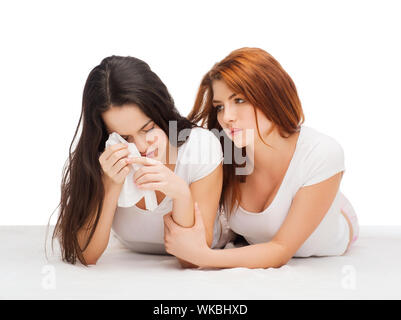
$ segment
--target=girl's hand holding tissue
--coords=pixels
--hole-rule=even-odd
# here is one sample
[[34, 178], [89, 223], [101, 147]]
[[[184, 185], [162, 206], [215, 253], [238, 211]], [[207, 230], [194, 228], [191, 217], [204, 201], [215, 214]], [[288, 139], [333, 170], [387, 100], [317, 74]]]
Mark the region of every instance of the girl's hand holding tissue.
[[162, 192], [166, 195], [173, 199], [176, 199], [191, 193], [188, 185], [182, 178], [178, 176], [161, 162], [154, 159], [143, 157], [135, 157], [130, 159], [129, 158], [129, 163], [133, 163], [142, 164], [143, 166], [134, 173], [133, 179], [138, 188], [144, 190], [157, 190]]
[[131, 169], [130, 162], [127, 162], [129, 152], [126, 144], [120, 143], [107, 147], [104, 152], [100, 155], [99, 160], [103, 173], [103, 183], [109, 185], [115, 185], [122, 186], [125, 180]]

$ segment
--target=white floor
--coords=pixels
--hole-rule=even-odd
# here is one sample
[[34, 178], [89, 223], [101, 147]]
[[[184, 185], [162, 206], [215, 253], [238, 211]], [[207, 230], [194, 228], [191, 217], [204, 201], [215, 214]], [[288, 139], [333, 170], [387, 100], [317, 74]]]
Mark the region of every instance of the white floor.
[[[243, 268], [237, 268], [221, 270], [183, 270], [174, 257], [139, 254], [131, 252], [123, 247], [113, 236], [107, 249], [96, 265], [87, 268], [81, 265], [71, 265], [60, 261], [57, 241], [55, 241], [55, 254], [48, 252], [49, 258], [48, 262], [44, 255], [45, 226], [0, 226], [0, 299], [240, 299], [401, 299], [401, 226], [395, 227], [361, 227], [360, 237], [350, 252], [343, 256], [335, 257], [303, 258], [292, 259], [287, 265], [277, 269], [261, 269], [251, 270]], [[48, 240], [53, 229], [51, 227]]]

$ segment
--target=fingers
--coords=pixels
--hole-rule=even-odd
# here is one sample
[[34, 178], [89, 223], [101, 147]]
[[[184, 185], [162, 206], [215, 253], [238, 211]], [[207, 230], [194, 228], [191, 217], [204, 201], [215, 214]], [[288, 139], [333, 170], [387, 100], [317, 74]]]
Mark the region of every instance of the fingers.
[[119, 143], [108, 147], [106, 149], [100, 156], [99, 161], [103, 173], [106, 178], [104, 179], [110, 179], [113, 183], [122, 184], [131, 170], [132, 168], [127, 164], [129, 164], [127, 156], [129, 155], [128, 145], [123, 143]]
[[195, 202], [194, 205], [195, 224], [196, 225], [200, 226], [203, 225], [203, 218], [199, 207], [197, 202]]
[[173, 251], [171, 249], [171, 242], [170, 232], [166, 225], [164, 225], [164, 244], [166, 252], [170, 254], [173, 254]]
[[166, 226], [165, 224], [164, 226], [164, 243], [166, 251], [168, 250], [168, 235], [169, 231]]
[[125, 158], [129, 155], [130, 152], [129, 151], [127, 148], [123, 148], [123, 149], [116, 151], [105, 161], [110, 164], [112, 165], [110, 166], [114, 166], [120, 159]]
[[[135, 171], [133, 178], [135, 183], [136, 183], [136, 179], [137, 180], [144, 175], [148, 173], [157, 173], [159, 172], [158, 167], [154, 166], [144, 166]], [[132, 163], [132, 161], [129, 162]]]
[[142, 190], [160, 190], [167, 185], [167, 183], [163, 181], [164, 182], [156, 182], [144, 183], [140, 185], [137, 185], [138, 188]]
[[128, 147], [128, 145], [127, 144], [119, 143], [108, 147], [101, 155], [99, 158], [99, 161], [105, 161], [109, 159], [109, 158], [114, 152], [124, 148], [127, 149]]
[[171, 216], [172, 212], [166, 213], [163, 217], [165, 229], [170, 233], [172, 230], [174, 226], [174, 221], [173, 221]]
[[141, 177], [135, 180], [135, 177], [134, 180], [135, 184], [139, 186], [145, 183], [156, 182], [161, 182], [162, 178], [162, 175], [157, 173], [156, 174], [148, 173], [141, 176]]
[[115, 151], [106, 159], [106, 157], [103, 153], [99, 158], [99, 161], [102, 167], [103, 171], [107, 172], [111, 170], [114, 165], [121, 159], [128, 156], [129, 152], [127, 148], [121, 148]]
[[145, 157], [133, 157], [135, 158], [131, 158], [131, 163], [140, 164], [144, 165], [145, 166], [151, 166], [156, 165], [161, 163], [160, 161], [153, 159]]
[[112, 175], [116, 175], [120, 173], [123, 169], [127, 168], [128, 172], [129, 171], [131, 170], [131, 166], [129, 164], [127, 160], [127, 158], [122, 158], [124, 159], [120, 159], [116, 164], [114, 164], [110, 170], [110, 174]]
[[168, 246], [168, 240], [170, 232], [170, 230], [167, 225], [166, 222], [167, 216], [171, 214], [171, 212], [168, 213], [163, 216], [164, 224], [163, 222], [164, 228], [164, 242], [166, 250], [167, 252]]
[[118, 180], [123, 181], [124, 181], [127, 176], [131, 170], [132, 168], [130, 166], [126, 166], [120, 170], [117, 174]]

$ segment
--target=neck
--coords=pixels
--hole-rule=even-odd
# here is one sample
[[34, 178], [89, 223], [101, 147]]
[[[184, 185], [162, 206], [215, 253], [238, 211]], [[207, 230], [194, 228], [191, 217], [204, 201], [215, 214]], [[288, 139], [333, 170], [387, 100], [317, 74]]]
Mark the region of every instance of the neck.
[[255, 173], [262, 174], [274, 177], [275, 176], [280, 175], [283, 167], [287, 168], [290, 161], [291, 161], [295, 148], [299, 134], [299, 133], [292, 134], [290, 137], [286, 138], [281, 137], [278, 130], [274, 129], [267, 137], [262, 136], [264, 141], [264, 143], [257, 134], [255, 137], [254, 145], [247, 146], [247, 154], [254, 155], [249, 157], [249, 161], [253, 166], [253, 172]]

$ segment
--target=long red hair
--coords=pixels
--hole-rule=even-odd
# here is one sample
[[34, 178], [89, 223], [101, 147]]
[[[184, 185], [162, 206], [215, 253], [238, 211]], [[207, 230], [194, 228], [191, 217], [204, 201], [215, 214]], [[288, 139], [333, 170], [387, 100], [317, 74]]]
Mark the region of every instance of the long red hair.
[[[209, 130], [213, 129], [222, 130], [217, 118], [217, 112], [212, 103], [213, 97], [212, 80], [223, 80], [234, 93], [243, 95], [254, 108], [258, 135], [263, 142], [258, 125], [256, 107], [274, 124], [269, 133], [276, 128], [282, 137], [287, 137], [300, 130], [300, 126], [304, 121], [304, 115], [294, 82], [276, 59], [262, 49], [245, 47], [232, 52], [225, 58], [217, 63], [213, 67], [202, 79], [193, 108], [188, 116], [189, 120], [196, 123], [201, 122], [201, 126], [206, 126]], [[235, 157], [231, 157], [234, 163], [223, 163], [223, 188], [220, 201], [220, 209], [226, 208], [229, 215], [233, 210], [235, 203], [239, 204], [241, 200], [239, 183], [245, 182], [246, 176], [235, 175], [235, 168], [240, 166], [235, 163]], [[232, 147], [233, 153], [236, 147], [233, 143]], [[224, 146], [221, 141], [223, 150]]]

